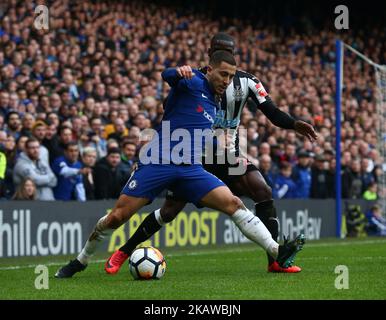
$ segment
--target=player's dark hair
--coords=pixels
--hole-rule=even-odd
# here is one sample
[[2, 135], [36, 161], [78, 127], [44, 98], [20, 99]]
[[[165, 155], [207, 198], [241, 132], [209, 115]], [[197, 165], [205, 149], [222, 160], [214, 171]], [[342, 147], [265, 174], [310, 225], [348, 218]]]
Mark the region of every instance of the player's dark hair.
[[213, 53], [219, 50], [229, 51], [233, 56], [234, 54], [235, 46], [235, 42], [233, 37], [228, 34], [224, 32], [220, 32], [218, 33], [212, 37], [211, 42], [211, 46], [208, 51], [209, 58], [210, 57], [211, 57]]
[[209, 65], [213, 66], [217, 66], [221, 64], [221, 62], [225, 62], [231, 65], [236, 66], [236, 61], [234, 57], [230, 52], [222, 50], [221, 50], [214, 52], [211, 56], [209, 61]]

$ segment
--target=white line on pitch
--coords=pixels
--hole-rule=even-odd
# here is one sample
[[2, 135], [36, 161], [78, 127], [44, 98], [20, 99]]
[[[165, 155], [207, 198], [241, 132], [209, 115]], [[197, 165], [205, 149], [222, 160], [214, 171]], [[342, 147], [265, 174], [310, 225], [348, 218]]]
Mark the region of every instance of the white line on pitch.
[[[192, 256], [216, 254], [227, 252], [242, 252], [253, 251], [260, 248], [258, 247], [239, 248], [225, 248], [221, 250], [213, 250], [201, 251], [178, 253], [173, 253], [165, 255], [167, 257]], [[307, 246], [314, 247], [344, 246], [353, 245], [361, 245], [381, 243], [386, 243], [386, 238], [385, 240], [367, 240], [351, 242], [340, 242], [318, 243], [308, 243]], [[5, 270], [17, 270], [22, 269], [35, 268], [39, 263], [37, 264], [23, 265], [0, 267], [0, 271]], [[40, 263], [46, 266], [60, 266], [64, 264], [64, 262], [51, 262], [47, 263]], [[106, 261], [106, 259], [102, 260], [96, 260], [90, 261], [90, 265], [91, 264], [101, 263]]]

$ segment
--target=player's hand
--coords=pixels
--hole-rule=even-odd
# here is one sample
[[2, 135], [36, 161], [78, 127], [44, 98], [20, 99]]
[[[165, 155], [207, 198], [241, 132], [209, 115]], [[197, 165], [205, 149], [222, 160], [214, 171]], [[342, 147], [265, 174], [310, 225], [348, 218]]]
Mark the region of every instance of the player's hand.
[[195, 75], [190, 66], [186, 65], [185, 66], [177, 67], [176, 70], [179, 76], [182, 78], [188, 79], [188, 80], [192, 79], [194, 75]]
[[295, 123], [295, 131], [300, 134], [306, 137], [312, 142], [313, 142], [318, 139], [316, 138], [318, 137], [316, 132], [312, 125], [311, 125], [306, 122], [299, 120], [298, 119]]

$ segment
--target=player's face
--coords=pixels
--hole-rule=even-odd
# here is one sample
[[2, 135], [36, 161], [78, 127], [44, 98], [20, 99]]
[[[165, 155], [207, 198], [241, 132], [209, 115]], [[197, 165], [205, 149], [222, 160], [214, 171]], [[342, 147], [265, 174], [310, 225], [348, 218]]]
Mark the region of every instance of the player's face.
[[208, 66], [208, 71], [207, 73], [209, 82], [211, 83], [213, 87], [216, 94], [218, 95], [222, 95], [230, 83], [231, 83], [236, 72], [236, 66], [234, 66], [223, 61], [222, 63], [217, 66]]

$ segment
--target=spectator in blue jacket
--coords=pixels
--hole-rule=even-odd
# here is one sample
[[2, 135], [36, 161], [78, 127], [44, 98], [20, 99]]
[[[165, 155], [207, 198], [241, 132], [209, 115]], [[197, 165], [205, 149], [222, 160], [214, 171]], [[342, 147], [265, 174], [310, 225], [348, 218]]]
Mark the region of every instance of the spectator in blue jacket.
[[280, 169], [279, 173], [276, 177], [274, 182], [273, 195], [274, 198], [285, 199], [291, 198], [295, 198], [297, 194], [296, 189], [296, 185], [292, 178], [291, 179], [292, 171], [292, 167], [290, 163], [285, 161], [280, 164]]
[[70, 142], [65, 147], [64, 152], [64, 156], [60, 156], [55, 159], [53, 163], [52, 168], [58, 179], [57, 185], [54, 189], [55, 200], [72, 200], [85, 201], [86, 199], [85, 190], [83, 182], [82, 174], [87, 174], [92, 169], [88, 168], [82, 168], [83, 166], [79, 159], [79, 148], [77, 142]]
[[301, 150], [298, 154], [298, 163], [293, 169], [292, 178], [296, 185], [296, 192], [297, 190], [296, 198], [310, 198], [311, 182], [311, 167], [310, 169], [311, 160], [309, 152], [305, 151], [306, 150]]

